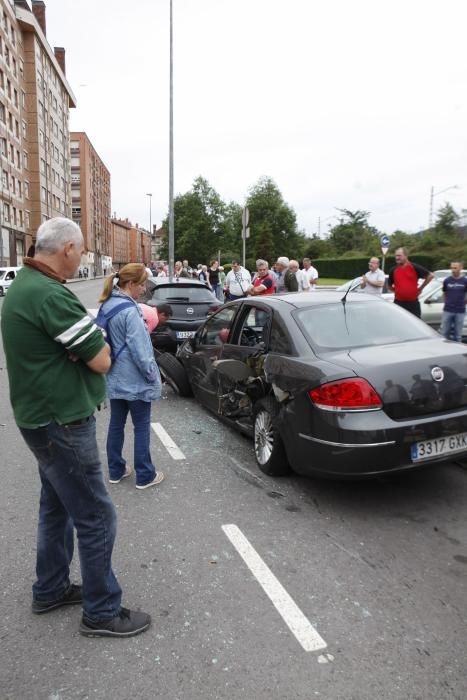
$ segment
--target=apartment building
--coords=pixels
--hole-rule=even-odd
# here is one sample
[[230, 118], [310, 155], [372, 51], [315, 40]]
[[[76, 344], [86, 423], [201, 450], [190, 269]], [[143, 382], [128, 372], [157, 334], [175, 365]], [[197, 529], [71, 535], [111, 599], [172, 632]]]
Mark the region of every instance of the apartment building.
[[135, 262], [144, 263], [147, 267], [151, 260], [151, 236], [150, 232], [143, 228], [137, 223], [131, 227], [130, 234], [130, 262]]
[[47, 42], [45, 4], [40, 0], [32, 0], [31, 7], [26, 0], [0, 0], [0, 165], [2, 182], [0, 208], [0, 260], [2, 264], [21, 265], [24, 257], [33, 242], [36, 230], [42, 222], [53, 216], [71, 216], [70, 160], [69, 155], [69, 109], [77, 104], [65, 75], [65, 51], [62, 47], [51, 48]]
[[111, 217], [111, 194], [110, 173], [96, 151], [85, 132], [72, 132], [70, 136], [71, 154], [71, 175], [72, 217], [75, 222], [79, 224], [83, 233], [87, 254], [81, 263], [88, 268], [89, 274], [93, 276], [103, 274], [112, 264]]
[[118, 270], [130, 261], [130, 239], [132, 226], [128, 219], [124, 220], [113, 218], [111, 220], [112, 259], [113, 270]]

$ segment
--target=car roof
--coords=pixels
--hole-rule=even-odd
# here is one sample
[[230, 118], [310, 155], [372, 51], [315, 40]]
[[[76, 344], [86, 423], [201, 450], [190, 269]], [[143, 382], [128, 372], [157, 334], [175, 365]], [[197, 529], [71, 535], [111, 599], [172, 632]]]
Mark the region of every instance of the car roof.
[[148, 281], [152, 283], [156, 286], [177, 286], [181, 285], [185, 286], [202, 287], [208, 288], [208, 286], [205, 282], [195, 279], [188, 278], [162, 277], [149, 277]]
[[[269, 295], [263, 295], [235, 300], [230, 304], [237, 304], [243, 301], [249, 305], [259, 302], [264, 303], [272, 307], [279, 307], [284, 305], [288, 305], [295, 308], [300, 308], [338, 302], [342, 300], [344, 296], [342, 292], [321, 290], [319, 294], [315, 292], [292, 292], [287, 294]], [[346, 298], [347, 302], [355, 303], [380, 302], [385, 301], [378, 297], [368, 294], [348, 294]]]

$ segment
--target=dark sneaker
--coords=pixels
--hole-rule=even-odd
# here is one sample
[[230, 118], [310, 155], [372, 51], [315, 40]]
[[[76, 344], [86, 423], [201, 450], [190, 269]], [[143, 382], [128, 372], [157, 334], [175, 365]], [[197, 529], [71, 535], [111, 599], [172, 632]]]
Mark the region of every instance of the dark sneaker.
[[142, 612], [134, 611], [121, 607], [117, 616], [113, 618], [94, 621], [88, 618], [83, 615], [79, 629], [80, 634], [85, 636], [92, 637], [102, 636], [105, 637], [130, 637], [142, 633], [150, 626], [151, 618], [149, 614]]
[[65, 592], [60, 598], [53, 601], [44, 602], [36, 600], [33, 600], [32, 605], [32, 612], [35, 614], [42, 614], [66, 605], [80, 604], [82, 601], [82, 587], [79, 585], [71, 584]]

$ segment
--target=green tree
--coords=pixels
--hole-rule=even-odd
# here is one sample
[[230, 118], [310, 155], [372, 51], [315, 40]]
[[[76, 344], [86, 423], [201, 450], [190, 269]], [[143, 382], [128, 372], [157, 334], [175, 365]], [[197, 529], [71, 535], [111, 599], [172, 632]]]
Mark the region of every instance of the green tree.
[[375, 253], [379, 246], [378, 239], [378, 230], [374, 227], [369, 225], [368, 220], [370, 213], [369, 211], [359, 210], [353, 211], [345, 209], [337, 209], [342, 214], [338, 223], [330, 229], [330, 234], [329, 239], [333, 245], [338, 255], [353, 254], [370, 255]]
[[284, 200], [279, 188], [270, 177], [263, 176], [254, 186], [250, 188], [246, 203], [250, 212], [250, 237], [247, 241], [247, 257], [251, 259], [264, 258], [272, 263], [278, 256], [283, 255], [293, 258], [302, 256], [305, 240], [304, 233], [298, 230], [295, 212]]
[[438, 210], [435, 222], [435, 234], [438, 239], [452, 239], [452, 237], [456, 235], [460, 217], [452, 206], [446, 201], [445, 205]]
[[[210, 185], [207, 180], [201, 177], [195, 179], [191, 191], [174, 198], [174, 221], [175, 259], [188, 259], [191, 264], [203, 263], [208, 265], [210, 260], [217, 256], [217, 252], [222, 246], [223, 238], [226, 233], [226, 206], [220, 196]], [[161, 250], [161, 256], [168, 258], [168, 243], [166, 238]], [[167, 218], [163, 223], [164, 229], [168, 232], [168, 223]]]

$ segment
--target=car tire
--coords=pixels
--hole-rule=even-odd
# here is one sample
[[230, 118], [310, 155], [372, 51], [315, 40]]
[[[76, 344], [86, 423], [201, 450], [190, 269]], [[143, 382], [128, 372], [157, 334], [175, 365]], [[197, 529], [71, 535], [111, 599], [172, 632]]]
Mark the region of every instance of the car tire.
[[186, 371], [180, 361], [170, 353], [158, 353], [156, 356], [156, 360], [163, 380], [171, 387], [176, 394], [183, 397], [191, 396], [192, 394], [191, 388]]
[[284, 476], [290, 474], [291, 469], [287, 459], [284, 446], [276, 424], [276, 420], [279, 413], [279, 407], [276, 401], [271, 397], [265, 397], [257, 402], [254, 407], [254, 445], [255, 457], [259, 467], [262, 472], [270, 476]]

